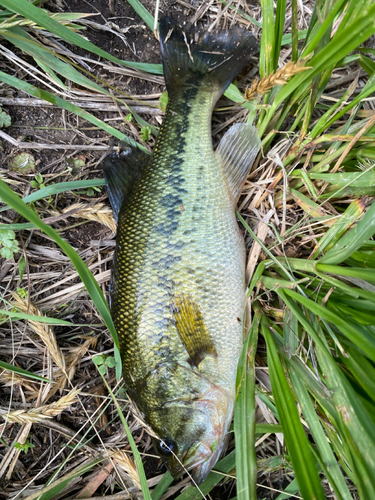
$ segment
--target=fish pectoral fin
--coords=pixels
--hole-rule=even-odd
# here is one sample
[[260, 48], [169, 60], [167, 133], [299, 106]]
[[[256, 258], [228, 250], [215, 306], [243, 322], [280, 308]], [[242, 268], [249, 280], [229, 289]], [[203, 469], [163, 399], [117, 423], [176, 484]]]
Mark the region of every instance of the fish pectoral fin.
[[246, 123], [240, 123], [232, 126], [224, 135], [216, 151], [219, 155], [222, 164], [229, 188], [235, 202], [237, 202], [243, 186], [250, 171], [254, 161], [260, 149], [261, 143], [257, 130], [254, 126]]
[[138, 177], [144, 165], [145, 165], [151, 156], [135, 147], [128, 146], [124, 143], [120, 143], [121, 150], [118, 154], [114, 152], [105, 157], [101, 164], [102, 166], [107, 188], [108, 195], [116, 221], [118, 220], [118, 216], [123, 202], [129, 194], [136, 178]]
[[178, 333], [182, 341], [189, 356], [189, 363], [197, 367], [202, 360], [207, 356], [217, 357], [217, 352], [211, 337], [206, 327], [201, 313], [196, 303], [188, 297], [183, 296], [173, 298], [171, 307]]

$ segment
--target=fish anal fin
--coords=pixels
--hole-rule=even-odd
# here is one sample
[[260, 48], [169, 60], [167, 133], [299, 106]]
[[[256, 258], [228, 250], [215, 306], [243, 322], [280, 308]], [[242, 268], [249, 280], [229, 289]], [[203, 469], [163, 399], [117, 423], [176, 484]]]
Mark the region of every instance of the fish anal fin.
[[211, 337], [204, 322], [203, 317], [197, 305], [193, 300], [183, 294], [182, 296], [173, 298], [171, 307], [178, 333], [182, 341], [189, 356], [189, 361], [191, 365], [198, 366], [203, 359], [207, 356], [217, 357], [217, 353]]
[[216, 151], [219, 154], [221, 163], [224, 170], [230, 192], [235, 202], [237, 202], [246, 179], [250, 172], [252, 166], [261, 146], [261, 142], [256, 128], [252, 125], [245, 123], [240, 123], [232, 126], [224, 135]]
[[110, 201], [115, 219], [118, 220], [118, 216], [123, 202], [128, 196], [136, 179], [139, 175], [145, 163], [149, 160], [150, 156], [137, 148], [129, 146], [124, 143], [120, 143], [120, 151], [112, 153], [105, 157], [101, 163], [106, 183], [108, 196]]

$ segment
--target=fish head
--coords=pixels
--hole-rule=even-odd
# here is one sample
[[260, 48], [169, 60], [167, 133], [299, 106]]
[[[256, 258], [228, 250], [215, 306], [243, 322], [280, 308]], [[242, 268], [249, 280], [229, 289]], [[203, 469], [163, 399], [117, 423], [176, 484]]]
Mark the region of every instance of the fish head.
[[173, 477], [177, 478], [184, 472], [188, 471], [197, 484], [201, 484], [207, 476], [227, 446], [227, 434], [232, 417], [233, 409], [233, 399], [223, 390], [216, 386], [212, 386], [199, 397], [191, 400], [173, 401], [164, 405], [162, 419], [164, 424], [160, 429], [155, 428], [161, 440], [155, 440], [155, 448]]

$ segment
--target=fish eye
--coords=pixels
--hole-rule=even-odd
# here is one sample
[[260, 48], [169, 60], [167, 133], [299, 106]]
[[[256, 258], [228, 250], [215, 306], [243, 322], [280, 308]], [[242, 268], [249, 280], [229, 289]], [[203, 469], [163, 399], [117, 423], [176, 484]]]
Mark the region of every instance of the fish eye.
[[171, 439], [166, 438], [162, 440], [158, 443], [158, 447], [160, 454], [166, 457], [168, 457], [172, 455], [172, 453], [175, 453], [177, 448], [176, 443]]

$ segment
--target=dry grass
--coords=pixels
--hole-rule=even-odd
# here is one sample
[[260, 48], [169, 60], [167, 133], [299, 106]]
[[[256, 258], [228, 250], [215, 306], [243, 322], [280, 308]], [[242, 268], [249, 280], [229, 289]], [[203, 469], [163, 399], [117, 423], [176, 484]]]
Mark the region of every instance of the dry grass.
[[303, 59], [294, 63], [291, 61], [287, 62], [283, 67], [272, 73], [268, 76], [261, 79], [262, 80], [255, 79], [250, 86], [246, 88], [244, 95], [246, 100], [253, 100], [257, 96], [263, 95], [271, 90], [276, 86], [281, 85], [285, 85], [291, 77], [306, 70], [310, 69], [310, 67], [305, 65], [308, 59]]
[[[66, 367], [65, 358], [58, 344], [52, 327], [36, 321], [30, 320], [29, 323], [31, 328], [39, 337], [43, 342], [47, 350], [47, 352], [52, 358], [61, 371], [64, 372]], [[12, 305], [22, 312], [36, 316], [43, 316], [42, 312], [36, 307], [28, 301], [21, 298], [16, 292], [12, 292], [12, 294], [14, 301]]]
[[66, 410], [72, 405], [78, 401], [77, 396], [81, 390], [77, 389], [72, 389], [67, 395], [60, 398], [59, 400], [48, 405], [44, 405], [39, 407], [28, 410], [20, 410], [12, 411], [6, 414], [1, 415], [4, 420], [8, 423], [29, 424], [37, 423], [46, 419], [49, 419], [58, 415], [62, 412]]

